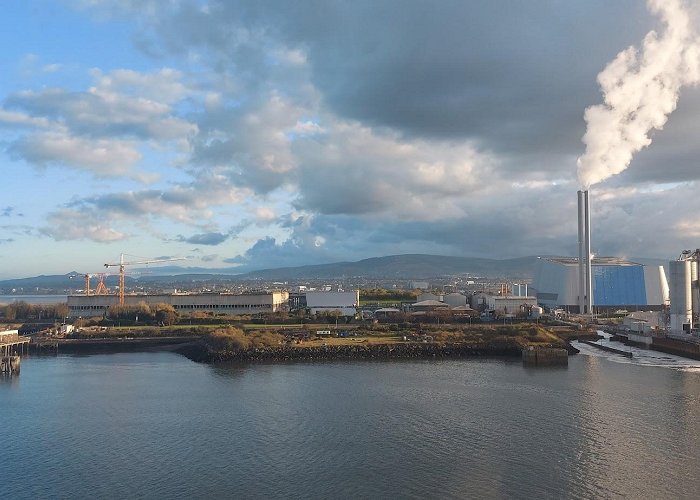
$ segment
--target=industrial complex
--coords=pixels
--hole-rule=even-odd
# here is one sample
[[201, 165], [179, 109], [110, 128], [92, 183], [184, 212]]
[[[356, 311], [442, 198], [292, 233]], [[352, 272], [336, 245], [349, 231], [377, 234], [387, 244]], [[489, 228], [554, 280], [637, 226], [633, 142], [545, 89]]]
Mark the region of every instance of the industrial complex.
[[[659, 310], [669, 302], [669, 287], [663, 266], [648, 266], [613, 257], [596, 257], [591, 260], [591, 280], [592, 284], [591, 301], [591, 310], [601, 311], [623, 309], [631, 310], [646, 309]], [[584, 313], [588, 310], [585, 304], [582, 311], [580, 300], [580, 272], [579, 259], [570, 257], [543, 257], [538, 260], [533, 277], [532, 288], [539, 304], [549, 308], [561, 308], [574, 313]]]

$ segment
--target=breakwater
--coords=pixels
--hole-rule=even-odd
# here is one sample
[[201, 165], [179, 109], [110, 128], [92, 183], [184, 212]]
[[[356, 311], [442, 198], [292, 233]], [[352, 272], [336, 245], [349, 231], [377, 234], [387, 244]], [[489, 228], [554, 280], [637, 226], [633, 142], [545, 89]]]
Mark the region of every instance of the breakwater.
[[180, 345], [198, 340], [199, 336], [163, 336], [161, 337], [110, 338], [72, 339], [64, 339], [48, 338], [35, 340], [30, 345], [34, 352], [39, 354], [47, 352], [74, 353], [98, 353], [125, 352], [156, 349], [171, 349]]
[[521, 357], [521, 347], [514, 344], [501, 344], [471, 345], [459, 343], [413, 343], [391, 344], [362, 344], [298, 347], [285, 345], [225, 351], [215, 351], [209, 348], [205, 342], [199, 341], [177, 347], [175, 351], [195, 361], [205, 362], [242, 361], [246, 362], [267, 361], [289, 361], [298, 360], [303, 361], [345, 359], [391, 359], [414, 358], [450, 358], [496, 356]]
[[583, 343], [604, 351], [613, 353], [621, 355], [627, 357], [631, 357], [633, 356], [632, 352], [619, 349], [605, 345], [600, 344], [592, 341], [584, 340], [579, 341]]

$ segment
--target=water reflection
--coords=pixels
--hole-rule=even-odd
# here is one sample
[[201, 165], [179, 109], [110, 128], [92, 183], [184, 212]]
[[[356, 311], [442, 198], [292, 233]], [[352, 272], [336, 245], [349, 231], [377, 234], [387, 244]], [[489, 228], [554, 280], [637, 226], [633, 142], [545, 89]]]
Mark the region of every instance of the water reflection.
[[232, 378], [234, 379], [242, 377], [247, 371], [250, 364], [246, 363], [230, 363], [215, 363], [211, 365], [211, 373], [217, 377], [226, 378]]
[[[455, 498], [595, 498], [619, 496], [653, 498], [693, 497], [700, 489], [700, 477], [685, 472], [700, 469], [700, 438], [697, 429], [700, 395], [700, 377], [697, 373], [614, 362], [602, 356], [571, 356], [569, 368], [526, 370], [518, 360], [469, 360], [205, 365], [168, 353], [136, 353], [81, 357], [32, 358], [23, 364], [18, 390], [0, 391], [0, 407], [7, 430], [3, 452], [22, 459], [4, 463], [7, 491], [21, 491], [25, 497], [170, 497], [327, 498], [331, 497], [400, 498], [450, 497]], [[41, 470], [42, 481], [24, 481], [25, 470]]]
[[13, 385], [19, 384], [19, 374], [15, 374], [5, 373], [0, 372], [0, 384], [8, 386]]

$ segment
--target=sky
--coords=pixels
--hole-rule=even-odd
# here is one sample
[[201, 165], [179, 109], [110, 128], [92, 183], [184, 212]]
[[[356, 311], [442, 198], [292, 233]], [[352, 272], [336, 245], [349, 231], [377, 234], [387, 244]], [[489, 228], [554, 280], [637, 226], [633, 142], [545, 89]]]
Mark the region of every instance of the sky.
[[[3, 177], [0, 205], [0, 278], [98, 271], [124, 253], [131, 260], [185, 257], [184, 266], [238, 271], [361, 259], [385, 255], [416, 253], [499, 258], [576, 254], [576, 191], [591, 178], [592, 248], [600, 256], [675, 258], [683, 249], [700, 247], [699, 142], [700, 91], [694, 78], [677, 79], [676, 100], [624, 159], [603, 176], [581, 177], [580, 164], [613, 157], [599, 142], [612, 136], [596, 122], [596, 106], [615, 108], [615, 88], [627, 96], [642, 72], [626, 68], [634, 77], [628, 88], [604, 75], [619, 70], [620, 64], [610, 64], [657, 40], [668, 30], [662, 15], [639, 0], [569, 2], [562, 0], [468, 0], [240, 1], [180, 0], [6, 0], [0, 20], [0, 167]], [[676, 0], [690, 18], [683, 44], [700, 28], [700, 2]], [[658, 97], [641, 90], [631, 117], [643, 116]], [[685, 66], [700, 53], [689, 49], [677, 74], [689, 74]], [[627, 138], [633, 119], [615, 137]]]

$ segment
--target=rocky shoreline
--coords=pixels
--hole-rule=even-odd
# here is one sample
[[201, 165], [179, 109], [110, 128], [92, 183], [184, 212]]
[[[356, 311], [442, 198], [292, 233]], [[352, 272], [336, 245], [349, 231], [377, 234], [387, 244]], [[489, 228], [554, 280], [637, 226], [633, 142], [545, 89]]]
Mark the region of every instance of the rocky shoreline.
[[215, 351], [211, 349], [204, 342], [200, 341], [179, 346], [175, 351], [194, 361], [207, 363], [235, 361], [247, 362], [268, 361], [303, 361], [345, 359], [396, 359], [419, 358], [452, 358], [493, 356], [498, 357], [521, 357], [521, 347], [514, 344], [471, 345], [462, 343], [415, 343], [338, 345], [303, 347], [298, 347], [285, 345], [269, 347], [252, 348], [243, 350]]

